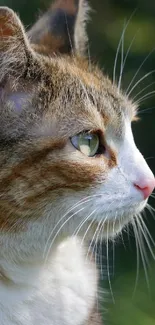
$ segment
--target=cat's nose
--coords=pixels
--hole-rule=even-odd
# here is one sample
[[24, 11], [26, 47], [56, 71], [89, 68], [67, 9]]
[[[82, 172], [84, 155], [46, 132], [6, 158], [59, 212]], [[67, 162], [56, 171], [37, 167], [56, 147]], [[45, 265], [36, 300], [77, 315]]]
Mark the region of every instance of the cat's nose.
[[155, 178], [151, 178], [149, 179], [145, 179], [147, 180], [140, 181], [134, 184], [134, 185], [137, 189], [143, 193], [144, 197], [144, 199], [146, 199], [150, 196], [153, 191], [155, 187]]

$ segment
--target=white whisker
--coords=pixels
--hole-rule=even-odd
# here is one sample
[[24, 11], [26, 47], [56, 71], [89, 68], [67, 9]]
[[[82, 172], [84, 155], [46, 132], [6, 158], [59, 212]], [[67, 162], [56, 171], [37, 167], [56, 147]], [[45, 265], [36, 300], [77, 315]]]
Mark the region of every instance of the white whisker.
[[67, 17], [66, 13], [64, 12], [65, 19], [67, 31], [69, 41], [72, 54], [74, 57], [74, 50], [73, 46], [70, 32], [68, 24]]
[[68, 214], [78, 207], [84, 204], [85, 203], [92, 201], [93, 198], [96, 197], [100, 196], [100, 194], [98, 195], [94, 195], [88, 196], [80, 200], [76, 203], [69, 209], [67, 211], [58, 221], [53, 228], [47, 240], [45, 247], [43, 257], [46, 253], [46, 248], [51, 238], [54, 233], [54, 232], [61, 222], [62, 221], [63, 221]]
[[151, 212], [151, 209], [154, 213], [155, 211], [155, 210], [151, 205], [147, 204], [147, 208], [149, 208]]
[[113, 75], [113, 85], [116, 81], [116, 68], [118, 60], [119, 51], [122, 43], [122, 39], [123, 39], [127, 28], [137, 9], [135, 9], [131, 15], [129, 19], [123, 29], [122, 34], [119, 41], [117, 48], [114, 62]]
[[[48, 249], [46, 250], [47, 244], [46, 244], [44, 252], [43, 257], [45, 256], [45, 263], [46, 261], [48, 256], [54, 242], [58, 235], [62, 229], [66, 224], [67, 222], [71, 220], [74, 216], [85, 209], [85, 207], [82, 207], [82, 208], [75, 212], [65, 220], [56, 233], [52, 239], [52, 241], [51, 241]], [[45, 252], [47, 251], [47, 253]]]
[[149, 92], [148, 94], [146, 94], [140, 98], [134, 103], [137, 105], [138, 105], [143, 102], [143, 101], [152, 97], [153, 97], [153, 96], [155, 93], [155, 91], [153, 91]]
[[120, 74], [118, 85], [119, 90], [121, 88], [121, 84], [123, 73], [127, 59], [131, 48], [133, 44], [138, 32], [137, 31], [133, 38], [127, 50], [124, 60]]
[[101, 219], [97, 226], [93, 236], [89, 245], [88, 250], [86, 256], [86, 262], [87, 260], [91, 250], [92, 244], [94, 241], [99, 229], [101, 224], [103, 221], [102, 219]]
[[145, 248], [141, 234], [139, 231], [139, 230], [138, 226], [136, 222], [137, 222], [137, 219], [135, 219], [135, 228], [134, 228], [137, 240], [138, 246], [139, 246], [139, 250], [141, 257], [143, 265], [146, 281], [148, 289], [149, 291], [150, 289], [149, 280], [148, 275], [146, 262], [148, 265], [148, 259], [147, 257]]
[[[139, 109], [138, 115], [139, 115], [143, 113], [147, 113], [149, 111], [153, 110], [155, 107], [155, 106], [153, 107], [144, 109], [140, 110]], [[152, 195], [151, 194], [151, 196], [152, 196]]]
[[92, 72], [91, 61], [90, 48], [89, 44], [87, 44], [88, 60], [89, 66], [89, 72], [91, 73]]
[[[121, 61], [120, 74], [118, 84], [118, 90], [120, 90], [122, 77], [123, 71], [123, 65], [124, 61], [123, 63], [124, 59], [124, 31], [122, 34], [121, 50]], [[125, 26], [124, 27], [125, 29]]]
[[[113, 256], [112, 254], [113, 258], [113, 275], [114, 277], [115, 269], [115, 242], [113, 238], [113, 246], [112, 244], [113, 248]], [[113, 223], [113, 236], [114, 238], [115, 230], [115, 226], [117, 215], [117, 213], [115, 213], [115, 217]]]
[[131, 81], [126, 91], [127, 96], [129, 96], [133, 91], [138, 84], [148, 76], [154, 72], [155, 72], [155, 70], [152, 70], [152, 71], [148, 73], [139, 80], [136, 83], [131, 89], [131, 87], [138, 74], [145, 63], [152, 54], [153, 53], [155, 49], [153, 49], [146, 57], [140, 65], [134, 76]]
[[133, 229], [135, 237], [136, 251], [136, 260], [137, 262], [136, 275], [135, 283], [133, 293], [133, 297], [134, 297], [138, 283], [139, 275], [140, 262], [140, 258], [139, 253], [140, 253], [138, 240], [137, 237], [137, 233], [136, 228], [135, 221], [133, 218], [132, 223]]
[[147, 89], [153, 85], [154, 83], [155, 85], [155, 82], [153, 82], [151, 83], [145, 87], [140, 91], [133, 97], [132, 96], [132, 101], [135, 101], [137, 97]]
[[115, 301], [112, 289], [111, 281], [110, 277], [109, 262], [109, 221], [108, 219], [107, 228], [107, 234], [106, 245], [107, 261], [107, 269], [108, 281], [110, 290], [113, 303], [115, 303]]
[[139, 221], [141, 220], [139, 219], [136, 221], [138, 222], [138, 226], [140, 229], [146, 242], [150, 252], [153, 258], [154, 259], [155, 259], [155, 255], [150, 244], [149, 240], [147, 236], [147, 232], [146, 234], [142, 226], [142, 223]]
[[146, 208], [149, 212], [153, 218], [154, 219], [155, 219], [155, 215], [154, 214], [155, 210], [148, 204], [147, 203]]
[[[93, 250], [92, 248], [91, 256], [93, 256], [94, 252], [94, 251], [97, 252], [94, 250], [96, 250], [99, 238], [99, 236], [103, 228], [104, 222], [104, 220], [101, 220], [100, 225], [101, 225], [98, 230], [97, 232], [96, 239], [93, 245]], [[95, 263], [96, 261], [96, 254], [95, 255]]]
[[147, 233], [151, 241], [155, 248], [155, 242], [152, 237], [149, 230], [148, 229], [142, 217], [140, 216], [139, 215], [139, 220], [140, 220], [142, 224], [145, 229], [145, 230]]
[[95, 219], [92, 219], [91, 223], [90, 223], [85, 232], [83, 238], [82, 236], [81, 245], [82, 246], [85, 239], [87, 235], [89, 230], [92, 226], [92, 225], [95, 221]]
[[75, 230], [73, 234], [73, 236], [78, 236], [79, 233], [84, 224], [87, 222], [96, 211], [96, 209], [94, 209], [89, 215], [84, 218], [85, 219], [81, 221], [80, 225], [78, 225], [78, 226]]

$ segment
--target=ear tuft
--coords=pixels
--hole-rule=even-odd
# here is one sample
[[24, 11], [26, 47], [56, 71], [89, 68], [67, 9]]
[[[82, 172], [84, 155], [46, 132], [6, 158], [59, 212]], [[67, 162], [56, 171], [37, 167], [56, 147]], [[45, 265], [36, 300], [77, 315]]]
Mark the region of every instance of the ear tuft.
[[56, 0], [51, 6], [50, 8], [39, 20], [32, 28], [29, 33], [30, 39], [35, 45], [44, 46], [44, 49], [46, 49], [48, 55], [54, 53], [62, 53], [69, 54], [74, 52], [83, 55], [87, 44], [86, 23], [88, 15], [89, 8], [87, 4], [86, 0]]

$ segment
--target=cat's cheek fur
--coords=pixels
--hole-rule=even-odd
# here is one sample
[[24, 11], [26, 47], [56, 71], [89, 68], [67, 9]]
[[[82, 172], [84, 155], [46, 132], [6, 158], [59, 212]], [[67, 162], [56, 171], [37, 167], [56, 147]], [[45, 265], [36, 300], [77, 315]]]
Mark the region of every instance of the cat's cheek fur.
[[[139, 183], [154, 179], [153, 175], [145, 160], [142, 155], [137, 148], [134, 141], [131, 129], [130, 123], [126, 120], [125, 125], [124, 139], [122, 143], [119, 147], [117, 161], [118, 159], [118, 165], [111, 170], [110, 170], [106, 181], [99, 186], [97, 186], [91, 194], [96, 196], [95, 202], [90, 209], [96, 209], [95, 219], [99, 222], [103, 219], [104, 224], [103, 231], [103, 237], [107, 232], [107, 224], [109, 228], [108, 234], [113, 236], [117, 234], [122, 229], [124, 225], [131, 221], [133, 217], [137, 215], [144, 209], [147, 202], [147, 199], [144, 198], [143, 192], [138, 189], [135, 185]], [[112, 234], [110, 231], [111, 228]]]

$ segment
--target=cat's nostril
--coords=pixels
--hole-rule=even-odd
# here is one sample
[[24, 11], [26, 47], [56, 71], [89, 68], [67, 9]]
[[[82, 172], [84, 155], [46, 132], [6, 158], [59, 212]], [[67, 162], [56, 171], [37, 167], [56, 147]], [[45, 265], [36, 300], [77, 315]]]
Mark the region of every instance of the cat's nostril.
[[149, 179], [144, 182], [141, 183], [140, 181], [138, 184], [138, 182], [134, 184], [135, 187], [143, 193], [144, 197], [144, 199], [146, 199], [150, 196], [153, 191], [155, 187], [155, 178], [151, 179]]

